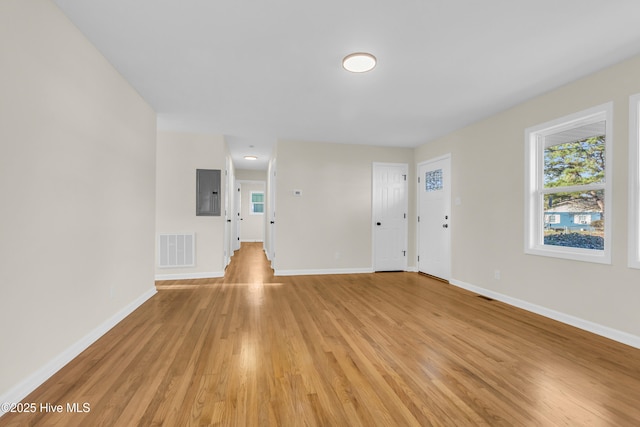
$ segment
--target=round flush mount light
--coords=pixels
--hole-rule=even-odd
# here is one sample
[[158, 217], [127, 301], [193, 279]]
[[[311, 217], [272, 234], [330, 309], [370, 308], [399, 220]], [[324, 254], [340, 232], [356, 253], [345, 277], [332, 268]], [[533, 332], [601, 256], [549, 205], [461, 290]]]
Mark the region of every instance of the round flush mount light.
[[346, 56], [343, 60], [342, 64], [344, 68], [348, 71], [355, 73], [362, 73], [367, 72], [371, 70], [376, 66], [377, 60], [375, 56], [369, 53], [357, 52]]
[[244, 155], [244, 159], [254, 161], [252, 160], [257, 160], [257, 156], [249, 155], [245, 156]]

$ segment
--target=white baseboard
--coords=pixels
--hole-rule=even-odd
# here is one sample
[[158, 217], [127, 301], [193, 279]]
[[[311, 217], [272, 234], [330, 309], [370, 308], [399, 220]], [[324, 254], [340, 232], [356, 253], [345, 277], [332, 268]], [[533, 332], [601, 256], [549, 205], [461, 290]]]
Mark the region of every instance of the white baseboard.
[[[102, 323], [92, 331], [58, 355], [25, 379], [0, 396], [0, 403], [17, 403], [23, 400], [26, 396], [32, 392], [77, 356], [150, 298], [157, 293], [155, 288], [150, 289]], [[7, 411], [4, 405], [0, 405], [0, 417]]]
[[633, 347], [640, 349], [640, 337], [608, 327], [580, 318], [550, 309], [505, 295], [473, 285], [460, 281], [452, 279], [450, 283], [456, 286], [528, 311], [575, 327]]
[[192, 279], [215, 278], [219, 278], [224, 277], [224, 271], [222, 272], [213, 272], [191, 273], [163, 274], [155, 274], [155, 281], [168, 280], [175, 280]]
[[308, 275], [320, 275], [343, 274], [351, 274], [374, 273], [373, 269], [369, 268], [350, 268], [346, 269], [310, 269], [288, 270], [275, 270], [274, 275], [277, 276], [285, 276]]

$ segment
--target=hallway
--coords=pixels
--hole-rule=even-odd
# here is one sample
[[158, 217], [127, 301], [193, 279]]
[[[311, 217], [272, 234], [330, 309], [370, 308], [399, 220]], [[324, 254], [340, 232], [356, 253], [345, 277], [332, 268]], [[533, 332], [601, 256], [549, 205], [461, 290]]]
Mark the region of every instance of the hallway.
[[214, 279], [189, 279], [157, 281], [155, 286], [159, 290], [165, 290], [190, 288], [223, 283], [270, 283], [274, 281], [274, 273], [270, 266], [263, 249], [263, 242], [242, 242], [240, 250], [236, 251], [232, 257], [230, 263], [226, 268], [224, 278]]

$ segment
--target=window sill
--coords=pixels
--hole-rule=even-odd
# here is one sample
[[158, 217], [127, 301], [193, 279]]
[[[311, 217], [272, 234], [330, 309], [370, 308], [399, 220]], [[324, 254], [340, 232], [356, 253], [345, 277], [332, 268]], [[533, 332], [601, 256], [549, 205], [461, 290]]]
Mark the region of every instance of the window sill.
[[570, 248], [562, 246], [539, 245], [539, 246], [524, 249], [526, 254], [572, 260], [577, 261], [604, 264], [611, 264], [611, 254], [607, 251], [594, 250], [575, 248]]

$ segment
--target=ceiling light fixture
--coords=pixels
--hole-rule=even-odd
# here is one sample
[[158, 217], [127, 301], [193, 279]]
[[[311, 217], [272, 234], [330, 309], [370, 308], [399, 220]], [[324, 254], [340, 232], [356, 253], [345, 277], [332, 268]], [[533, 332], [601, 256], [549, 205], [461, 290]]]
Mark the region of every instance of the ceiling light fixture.
[[357, 52], [346, 56], [343, 60], [342, 64], [344, 68], [348, 71], [355, 73], [362, 73], [367, 72], [373, 69], [376, 65], [377, 61], [376, 57], [369, 53]]
[[254, 161], [252, 160], [257, 160], [258, 158], [257, 156], [249, 155], [245, 156], [244, 155], [244, 159]]

